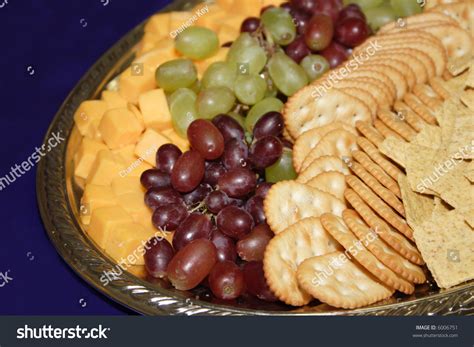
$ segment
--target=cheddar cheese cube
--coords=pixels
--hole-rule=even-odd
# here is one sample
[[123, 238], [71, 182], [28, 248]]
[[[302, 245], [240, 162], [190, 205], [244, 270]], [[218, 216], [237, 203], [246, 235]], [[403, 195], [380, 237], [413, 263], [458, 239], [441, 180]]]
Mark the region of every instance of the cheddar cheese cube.
[[107, 103], [107, 110], [113, 109], [116, 108], [122, 108], [127, 107], [127, 100], [126, 100], [116, 91], [104, 90], [101, 95], [101, 99]]
[[97, 155], [101, 150], [107, 150], [107, 147], [104, 143], [84, 137], [79, 147], [74, 159], [75, 163], [75, 176], [85, 179], [87, 178]]
[[148, 70], [155, 71], [161, 65], [166, 62], [179, 58], [180, 54], [175, 50], [174, 40], [170, 38], [166, 38], [157, 42], [153, 48], [135, 60], [134, 63], [139, 64], [143, 64]]
[[130, 111], [134, 114], [136, 118], [139, 122], [144, 129], [146, 127], [143, 116], [138, 107], [131, 103], [128, 103], [127, 108]]
[[119, 206], [123, 207], [132, 218], [135, 222], [141, 224], [145, 226], [150, 226], [149, 222], [152, 218], [152, 212], [146, 205], [144, 201], [144, 196], [143, 192], [134, 192], [117, 196], [117, 201]]
[[170, 140], [170, 142], [174, 144], [180, 148], [182, 152], [189, 150], [190, 146], [189, 142], [187, 139], [180, 136], [179, 137], [178, 133], [172, 128], [162, 131], [162, 134]]
[[98, 208], [117, 205], [117, 201], [116, 196], [112, 190], [110, 186], [102, 186], [91, 184], [87, 184], [84, 190], [83, 196], [81, 200], [80, 214], [81, 220], [85, 225], [89, 225], [91, 217], [92, 212]]
[[120, 206], [107, 206], [98, 208], [92, 211], [90, 223], [87, 232], [94, 241], [103, 249], [105, 249], [109, 241], [110, 236], [118, 226], [128, 223], [133, 223], [133, 220], [129, 214]]
[[136, 223], [126, 223], [114, 227], [105, 246], [105, 252], [117, 262], [121, 264], [134, 265], [144, 265], [145, 246], [147, 241], [153, 238], [154, 234], [141, 225]]
[[225, 10], [230, 10], [235, 2], [237, 1], [235, 0], [215, 0], [216, 4]]
[[288, 0], [261, 0], [262, 2], [262, 8], [273, 5], [273, 6], [278, 7]]
[[97, 155], [93, 163], [86, 181], [87, 184], [90, 184], [106, 186], [110, 186], [110, 185], [114, 178], [120, 177], [119, 175], [125, 165], [124, 161], [118, 155], [114, 155], [110, 150], [101, 150]]
[[142, 159], [149, 164], [154, 166], [156, 163], [156, 154], [159, 148], [163, 145], [171, 142], [169, 138], [154, 130], [149, 128], [144, 133], [137, 144], [135, 148], [135, 155]]
[[223, 20], [227, 17], [229, 17], [229, 13], [225, 10], [219, 6], [215, 5], [208, 5], [209, 12], [203, 16], [199, 17], [195, 24], [195, 25], [205, 27], [212, 30], [216, 32], [218, 31], [221, 25]]
[[101, 121], [99, 127], [103, 139], [109, 148], [114, 149], [123, 147], [127, 145], [136, 143], [144, 129], [134, 114], [134, 113], [126, 108], [121, 108], [119, 109], [113, 109], [106, 112]]
[[240, 32], [239, 28], [236, 28], [228, 24], [223, 24], [220, 28], [218, 34], [219, 42], [222, 44], [235, 41], [239, 35], [241, 33]]
[[169, 35], [170, 21], [171, 16], [170, 13], [161, 13], [154, 15], [149, 19], [144, 28], [145, 33], [151, 33], [159, 37], [163, 37]]
[[129, 102], [136, 104], [138, 100], [139, 95], [150, 90], [154, 89], [156, 87], [155, 76], [155, 70], [148, 68], [144, 63], [139, 62], [135, 63], [132, 63], [131, 67], [127, 69], [120, 75], [119, 80], [119, 94]]
[[181, 32], [186, 28], [192, 25], [194, 13], [187, 11], [173, 11], [175, 12], [170, 12], [170, 23], [169, 32], [172, 38], [174, 38]]
[[77, 110], [74, 115], [74, 120], [77, 127], [81, 135], [89, 138], [94, 139], [97, 135], [98, 125], [102, 118], [108, 107], [106, 102], [101, 100], [88, 100], [82, 102]]
[[119, 196], [132, 193], [139, 193], [142, 197], [142, 204], [143, 202], [143, 195], [145, 192], [145, 190], [141, 184], [139, 177], [131, 176], [127, 176], [125, 177], [115, 178], [111, 184], [111, 188], [115, 196]]
[[234, 2], [234, 3], [231, 9], [231, 13], [240, 14], [243, 16], [248, 17], [259, 17], [260, 12], [262, 7], [262, 0], [241, 0]]
[[144, 93], [139, 96], [139, 105], [141, 113], [143, 116], [144, 123], [147, 128], [152, 128], [156, 130], [161, 130], [169, 128], [172, 126], [172, 120], [165, 93], [162, 89], [155, 89], [148, 92]]

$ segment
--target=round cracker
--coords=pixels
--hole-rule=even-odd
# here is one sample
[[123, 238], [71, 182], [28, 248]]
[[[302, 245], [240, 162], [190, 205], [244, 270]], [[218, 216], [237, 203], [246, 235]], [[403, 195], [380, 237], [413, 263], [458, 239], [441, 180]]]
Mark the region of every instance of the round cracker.
[[409, 87], [412, 88], [416, 84], [425, 83], [428, 79], [427, 69], [424, 66], [422, 61], [413, 54], [408, 53], [402, 54], [404, 55], [390, 53], [387, 51], [383, 51], [381, 52], [377, 52], [374, 57], [388, 59], [396, 61], [405, 65], [413, 72], [413, 86], [412, 83], [411, 73], [408, 71], [407, 83], [409, 83]]
[[396, 181], [398, 181], [398, 177], [403, 172], [396, 166], [382, 155], [378, 149], [371, 144], [368, 140], [362, 137], [358, 137], [357, 142], [359, 146], [370, 158], [373, 161], [377, 164], [391, 177]]
[[382, 122], [378, 119], [375, 121], [374, 122], [374, 126], [384, 137], [385, 138], [391, 137], [395, 137], [396, 139], [404, 141], [404, 140], [400, 135], [389, 128]]
[[[385, 75], [377, 72], [371, 71], [359, 71], [355, 70], [347, 78], [347, 80], [351, 80], [362, 83], [368, 86], [374, 90], [374, 97], [383, 99], [381, 108], [386, 105], [391, 105], [395, 99], [395, 94], [392, 94], [390, 88], [382, 81], [385, 79], [390, 83], [391, 81], [387, 79]], [[382, 94], [382, 96], [377, 96], [378, 94]]]
[[342, 201], [345, 201], [344, 194], [346, 187], [345, 175], [339, 172], [335, 171], [328, 171], [322, 173], [308, 181], [306, 184], [312, 187], [320, 190], [330, 194]]
[[307, 156], [304, 160], [301, 167], [303, 171], [316, 159], [323, 156], [335, 156], [339, 158], [346, 157], [351, 157], [352, 150], [358, 149], [357, 144], [357, 136], [343, 129], [336, 129], [325, 135], [317, 145]]
[[360, 88], [360, 85], [356, 86], [346, 80], [342, 80], [335, 84], [335, 88], [336, 88], [356, 98], [360, 101], [364, 103], [370, 110], [372, 115], [372, 119], [376, 119], [375, 118], [378, 108], [378, 104], [377, 100], [373, 97], [371, 93], [363, 88]]
[[379, 147], [383, 142], [385, 138], [382, 134], [369, 123], [367, 122], [362, 122], [360, 121], [356, 123], [356, 127], [358, 131], [376, 146]]
[[429, 83], [432, 88], [436, 93], [438, 96], [445, 100], [447, 100], [452, 97], [451, 96], [450, 92], [444, 87], [444, 81], [442, 78], [438, 77], [434, 77], [429, 80]]
[[407, 105], [402, 101], [397, 101], [393, 106], [393, 107], [399, 118], [403, 118], [415, 131], [419, 132], [428, 124], [420, 117]]
[[441, 4], [430, 10], [433, 11], [442, 13], [445, 15], [450, 17], [456, 21], [462, 28], [470, 32], [474, 38], [474, 3], [472, 0], [468, 0], [465, 2], [457, 2], [452, 0], [457, 3], [445, 4]]
[[380, 110], [378, 114], [378, 118], [388, 127], [404, 138], [406, 141], [410, 142], [418, 133], [412, 129], [405, 121], [404, 115], [399, 115], [395, 114], [388, 110]]
[[364, 152], [360, 151], [353, 151], [353, 157], [357, 162], [359, 164], [369, 173], [375, 178], [384, 186], [394, 193], [397, 197], [401, 198], [401, 192], [397, 181], [393, 180], [390, 176], [385, 173], [382, 168], [375, 164]]
[[339, 122], [335, 122], [326, 125], [322, 127], [315, 128], [308, 131], [299, 136], [296, 141], [293, 148], [293, 164], [296, 171], [300, 173], [302, 162], [311, 151], [319, 142], [325, 135], [332, 131], [340, 128], [353, 133], [357, 136], [357, 131], [351, 126], [344, 123]]
[[[406, 280], [413, 283], [420, 284], [426, 282], [426, 277], [421, 267], [413, 264], [397, 253], [378, 236], [378, 230], [376, 230], [376, 237], [371, 242], [367, 242], [366, 246], [371, 253], [385, 265], [397, 274]], [[357, 237], [361, 241], [371, 239], [371, 234], [375, 233], [365, 224], [354, 210], [347, 210], [343, 212], [343, 220], [349, 228]]]
[[318, 217], [313, 217], [304, 219], [293, 225], [274, 237], [267, 246], [263, 260], [265, 277], [270, 288], [275, 295], [282, 301], [289, 305], [296, 306], [302, 306], [307, 304], [312, 300], [312, 296], [299, 286], [296, 274], [298, 266], [305, 260], [312, 257], [326, 254], [343, 249], [322, 226]]
[[297, 274], [297, 278], [301, 287], [317, 299], [329, 305], [340, 308], [349, 309], [353, 309], [369, 305], [388, 298], [393, 295], [393, 290], [382, 284], [369, 272], [355, 262], [348, 259], [343, 252], [336, 251], [328, 254], [307, 259], [298, 267]]
[[365, 244], [371, 240], [361, 241], [350, 231], [341, 218], [330, 213], [325, 213], [320, 217], [321, 223], [328, 232], [336, 240], [366, 269], [370, 272], [380, 281], [388, 286], [406, 294], [412, 294], [414, 291], [414, 285], [400, 277], [377, 259], [372, 253], [368, 251]]
[[[424, 23], [427, 21], [439, 21], [449, 23], [455, 23], [449, 16], [443, 14], [432, 12], [426, 12], [419, 14], [413, 15], [404, 19], [406, 22], [406, 26], [411, 28], [413, 24], [420, 23]], [[380, 28], [378, 34], [384, 34], [394, 29], [400, 28], [398, 22], [392, 22], [387, 24], [386, 24]], [[428, 3], [434, 2], [434, 0], [430, 0]]]
[[400, 59], [394, 59], [393, 55], [386, 54], [384, 55], [375, 55], [369, 59], [369, 63], [375, 63], [379, 62], [389, 66], [397, 70], [401, 74], [403, 75], [406, 81], [408, 86], [408, 90], [411, 90], [416, 84], [416, 78], [414, 70], [404, 61]]
[[437, 122], [435, 117], [432, 113], [414, 94], [409, 93], [407, 94], [406, 94], [403, 100], [406, 104], [408, 106], [417, 114], [428, 124], [433, 125], [437, 125]]
[[317, 176], [321, 173], [329, 171], [336, 171], [346, 175], [350, 173], [349, 169], [342, 159], [335, 156], [322, 156], [313, 161], [306, 169], [301, 172], [297, 178], [297, 181], [301, 183], [305, 183]]
[[374, 177], [361, 166], [360, 164], [353, 162], [350, 168], [358, 178], [359, 178], [371, 189], [382, 199], [399, 213], [403, 216], [405, 216], [405, 210], [403, 204], [395, 194], [390, 190], [381, 185], [375, 177]]
[[435, 91], [429, 86], [425, 84], [421, 85], [421, 84], [417, 85], [416, 85], [412, 92], [416, 96], [420, 99], [420, 101], [424, 103], [430, 110], [434, 112], [439, 109], [442, 105], [443, 101], [439, 98]]
[[401, 99], [408, 91], [408, 84], [403, 74], [396, 69], [384, 63], [379, 62], [375, 63], [370, 62], [370, 65], [363, 66], [361, 69], [368, 69], [380, 72], [384, 74], [392, 81], [395, 86], [396, 92], [396, 99]]
[[356, 177], [356, 176], [350, 175], [346, 177], [346, 181], [349, 186], [358, 194], [360, 198], [376, 212], [380, 216], [397, 230], [411, 240], [413, 240], [413, 230], [409, 226], [405, 220], [401, 217], [389, 206], [381, 199], [361, 181]]
[[277, 234], [283, 231], [290, 226], [305, 218], [314, 217], [319, 217], [322, 213], [330, 212], [340, 216], [345, 208], [345, 203], [330, 194], [321, 191], [304, 184], [298, 183], [294, 181], [284, 181], [273, 185], [264, 201], [264, 211], [267, 218], [267, 222], [273, 232]]
[[423, 258], [417, 248], [403, 235], [392, 229], [385, 221], [375, 214], [371, 208], [351, 189], [347, 189], [345, 193], [345, 198], [370, 227], [374, 230], [378, 230], [379, 234], [383, 240], [405, 258], [415, 264], [422, 265], [424, 264]]
[[314, 128], [323, 126], [335, 121], [339, 121], [354, 126], [357, 121], [362, 120], [371, 120], [372, 116], [368, 107], [357, 99], [339, 90], [333, 88], [328, 90], [320, 98], [315, 91], [314, 86], [307, 86], [291, 97], [286, 104], [284, 112], [285, 123], [291, 135], [296, 139], [303, 133]]

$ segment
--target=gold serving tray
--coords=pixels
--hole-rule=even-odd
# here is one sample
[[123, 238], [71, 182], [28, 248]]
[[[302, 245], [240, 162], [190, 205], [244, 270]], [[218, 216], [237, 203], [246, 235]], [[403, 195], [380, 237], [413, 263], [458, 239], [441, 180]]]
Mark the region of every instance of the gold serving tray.
[[[116, 263], [99, 249], [87, 235], [79, 217], [81, 212], [80, 201], [82, 190], [80, 182], [75, 182], [73, 176], [73, 156], [80, 142], [80, 135], [74, 126], [73, 115], [82, 101], [97, 98], [102, 90], [121, 72], [128, 68], [134, 57], [138, 43], [143, 35], [143, 23], [126, 35], [99, 59], [77, 84], [62, 105], [51, 124], [45, 137], [45, 141], [54, 133], [60, 132], [67, 135], [68, 141], [62, 143], [39, 163], [37, 175], [37, 197], [42, 218], [49, 237], [59, 253], [75, 272], [102, 293], [123, 305], [143, 314], [150, 315], [345, 315], [461, 315], [474, 314], [474, 282], [470, 282], [447, 290], [440, 290], [431, 282], [417, 288], [412, 296], [396, 295], [390, 299], [365, 308], [353, 310], [341, 310], [316, 302], [303, 308], [295, 308], [279, 303], [267, 303], [251, 297], [246, 297], [230, 303], [217, 300], [204, 288], [189, 292], [177, 291], [163, 280], [147, 280], [145, 271], [139, 267], [131, 268], [106, 285], [100, 279], [104, 272], [116, 269]], [[190, 9], [200, 1], [179, 0], [174, 2], [163, 11], [169, 11]]]

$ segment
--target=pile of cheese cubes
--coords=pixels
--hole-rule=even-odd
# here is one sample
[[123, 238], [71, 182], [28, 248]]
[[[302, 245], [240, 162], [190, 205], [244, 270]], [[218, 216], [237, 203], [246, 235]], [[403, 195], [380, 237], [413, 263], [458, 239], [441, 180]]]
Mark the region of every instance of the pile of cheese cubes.
[[[143, 265], [142, 242], [148, 240], [158, 232], [151, 224], [152, 213], [144, 203], [144, 191], [140, 183], [140, 177], [143, 172], [154, 167], [157, 148], [164, 144], [174, 143], [184, 151], [190, 148], [187, 140], [179, 136], [172, 127], [171, 116], [164, 91], [156, 86], [155, 71], [161, 64], [180, 57], [174, 47], [174, 37], [189, 24], [207, 27], [217, 32], [221, 45], [233, 41], [238, 37], [242, 21], [249, 16], [258, 16], [264, 6], [282, 4], [282, 0], [216, 0], [215, 2], [198, 4], [192, 11], [163, 13], [152, 16], [145, 26], [145, 34], [139, 46], [138, 56], [131, 66], [119, 76], [116, 89], [102, 91], [101, 100], [85, 100], [77, 110], [74, 117], [76, 126], [83, 138], [74, 158], [75, 180], [85, 190], [81, 202], [81, 220], [87, 232], [97, 245], [116, 261], [133, 265]], [[196, 62], [199, 78], [213, 62], [225, 60], [229, 48], [222, 47], [214, 57]]]

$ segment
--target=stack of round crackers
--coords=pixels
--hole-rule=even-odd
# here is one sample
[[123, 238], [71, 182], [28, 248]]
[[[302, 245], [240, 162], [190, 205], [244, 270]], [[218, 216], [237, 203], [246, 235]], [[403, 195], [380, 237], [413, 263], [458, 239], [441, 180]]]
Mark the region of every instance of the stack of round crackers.
[[[276, 236], [270, 241], [265, 254], [264, 264], [265, 276], [271, 289], [280, 300], [292, 306], [303, 306], [315, 299], [335, 307], [350, 309], [366, 306], [391, 297], [395, 291], [408, 295], [414, 293], [415, 285], [427, 282], [425, 263], [440, 287], [446, 288], [474, 278], [473, 183], [474, 108], [472, 10], [468, 3], [436, 5], [424, 13], [389, 24], [354, 50], [352, 59], [301, 90], [288, 100], [284, 114], [288, 134], [294, 139], [293, 162], [299, 177], [294, 181], [280, 182], [272, 187], [264, 203], [267, 221]], [[455, 168], [432, 186], [418, 186], [429, 179], [429, 171], [442, 159], [453, 160]], [[433, 233], [442, 217], [456, 230], [450, 231], [471, 243], [465, 247], [457, 243], [445, 233]], [[461, 260], [450, 265], [439, 257], [448, 246], [463, 254]], [[460, 182], [459, 188], [452, 185], [452, 177]], [[472, 146], [460, 154], [463, 145]], [[422, 165], [415, 164], [421, 159], [425, 160]]]

